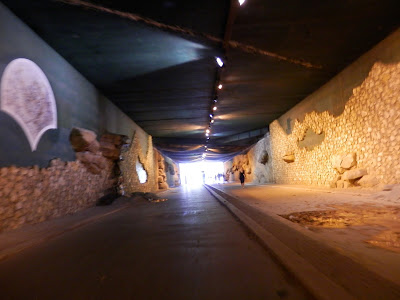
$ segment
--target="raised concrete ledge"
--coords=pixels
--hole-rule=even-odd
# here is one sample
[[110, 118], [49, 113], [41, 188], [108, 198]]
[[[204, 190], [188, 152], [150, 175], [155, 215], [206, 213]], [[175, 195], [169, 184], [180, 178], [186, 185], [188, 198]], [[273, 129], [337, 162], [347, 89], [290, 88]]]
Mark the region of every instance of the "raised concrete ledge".
[[227, 207], [239, 220], [257, 236], [262, 244], [273, 253], [280, 262], [318, 299], [400, 299], [400, 287], [394, 283], [369, 270], [349, 257], [344, 253], [339, 253], [340, 249], [336, 249], [316, 239], [305, 229], [300, 226], [282, 218], [273, 213], [262, 212], [239, 199], [214, 187], [206, 185], [211, 194], [223, 205]]

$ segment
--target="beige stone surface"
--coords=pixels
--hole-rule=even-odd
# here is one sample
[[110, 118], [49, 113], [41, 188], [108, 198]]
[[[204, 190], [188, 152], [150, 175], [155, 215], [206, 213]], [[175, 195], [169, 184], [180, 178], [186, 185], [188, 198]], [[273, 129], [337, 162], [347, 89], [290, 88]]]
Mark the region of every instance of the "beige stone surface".
[[352, 170], [345, 171], [342, 177], [343, 179], [347, 181], [357, 179], [363, 177], [363, 176], [368, 174], [366, 169], [356, 169]]
[[345, 155], [341, 162], [340, 167], [344, 169], [350, 169], [355, 166], [356, 166], [356, 154], [354, 153], [349, 154]]
[[107, 141], [101, 140], [100, 143], [100, 151], [101, 151], [103, 156], [112, 160], [116, 160], [118, 159], [120, 155], [120, 151], [119, 146], [118, 146], [113, 143]]
[[338, 172], [342, 173], [344, 172], [341, 172], [341, 164], [343, 159], [343, 155], [333, 155], [331, 159], [331, 163], [333, 168], [337, 170]]
[[[400, 183], [400, 129], [400, 63], [394, 64], [386, 64], [378, 62], [374, 65], [361, 85], [353, 90], [353, 94], [346, 103], [343, 113], [335, 118], [326, 111], [321, 113], [313, 112], [306, 114], [302, 123], [295, 119], [291, 135], [286, 134], [277, 120], [270, 124], [271, 144], [271, 150], [274, 178], [277, 183], [329, 186], [337, 174], [334, 167], [338, 165], [339, 158], [335, 158], [336, 155], [355, 153], [357, 157], [357, 168], [367, 169], [368, 174], [375, 176], [382, 184]], [[298, 141], [302, 139], [309, 127], [316, 132], [325, 132], [325, 140], [310, 151], [298, 148]], [[281, 159], [288, 151], [293, 151], [296, 158], [295, 162], [288, 164]]]
[[[228, 161], [224, 163], [225, 177], [227, 181], [239, 181], [239, 171], [242, 167], [246, 173], [246, 177], [245, 182], [252, 182], [260, 184], [265, 183], [273, 182], [272, 163], [270, 158], [270, 137], [268, 133], [258, 143], [250, 149], [247, 154], [243, 155], [239, 155]], [[265, 158], [267, 157], [270, 159], [266, 160]], [[266, 163], [261, 162], [265, 160]]]
[[29, 168], [18, 168], [14, 166], [2, 168], [0, 170], [1, 175], [0, 180], [0, 197], [1, 201], [0, 216], [0, 231], [4, 231], [14, 229], [26, 224], [38, 223], [48, 219], [74, 213], [85, 208], [95, 205], [96, 201], [102, 196], [104, 191], [112, 186], [113, 182], [108, 179], [113, 165], [110, 161], [105, 161], [105, 165], [101, 168], [98, 174], [91, 173], [84, 164], [79, 161], [68, 162], [64, 162], [57, 159], [52, 161], [48, 168], [38, 168], [37, 166]]
[[90, 151], [96, 152], [98, 149], [98, 143], [96, 139], [96, 133], [90, 130], [85, 129], [81, 128], [74, 128], [71, 130], [70, 137], [70, 142], [73, 148], [76, 152], [87, 151], [90, 147]]
[[[169, 186], [176, 186], [180, 184], [179, 175], [179, 167], [170, 159], [164, 156], [154, 148], [151, 136], [147, 135], [140, 131], [136, 131], [131, 142], [126, 149], [122, 151], [121, 155], [122, 159], [119, 163], [123, 179], [122, 187], [126, 194], [137, 192], [155, 192], [159, 189], [165, 189]], [[142, 165], [147, 174], [147, 181], [144, 183], [140, 183], [138, 175], [136, 171], [136, 162], [139, 161]], [[110, 139], [105, 142], [112, 143]], [[116, 140], [113, 144], [119, 144]], [[166, 168], [166, 160], [167, 162], [168, 168]]]
[[84, 164], [93, 164], [99, 167], [100, 168], [105, 168], [107, 163], [107, 159], [99, 153], [94, 153], [87, 151], [83, 152], [80, 152], [76, 153], [76, 158]]
[[[325, 215], [325, 219], [321, 218], [317, 219], [316, 226], [305, 226], [305, 233], [330, 245], [335, 249], [390, 280], [400, 284], [400, 247], [396, 252], [384, 250], [376, 245], [366, 244], [367, 240], [374, 239], [377, 233], [390, 229], [394, 232], [399, 232], [398, 214], [400, 210], [400, 185], [392, 186], [390, 191], [376, 193], [372, 190], [356, 188], [334, 190], [323, 187], [313, 187], [302, 185], [295, 186], [291, 185], [277, 185], [273, 184], [263, 185], [249, 185], [243, 188], [238, 184], [226, 184], [224, 185], [214, 185], [217, 189], [222, 189], [258, 210], [271, 214], [293, 216], [288, 219], [294, 222], [295, 213], [319, 212], [323, 213], [327, 211], [342, 213], [340, 218], [335, 219], [330, 215]], [[324, 227], [319, 224], [323, 222], [334, 223], [346, 222], [350, 218], [355, 219], [362, 222], [349, 222], [344, 228], [334, 228]], [[389, 212], [394, 210], [398, 212], [395, 214], [382, 214], [382, 212]], [[400, 240], [397, 234], [397, 242]]]
[[[122, 159], [119, 163], [123, 179], [123, 189], [125, 193], [144, 192], [155, 192], [158, 188], [158, 175], [159, 177], [158, 168], [158, 152], [153, 148], [152, 137], [140, 131], [136, 131], [129, 146], [121, 153]], [[136, 171], [136, 162], [139, 160], [147, 174], [147, 181], [144, 183], [140, 183], [138, 175]]]
[[168, 184], [165, 182], [161, 182], [163, 183], [159, 183], [159, 189], [164, 190], [164, 189], [168, 189]]
[[363, 187], [373, 187], [378, 185], [379, 184], [379, 180], [374, 176], [372, 175], [364, 175], [357, 183], [357, 184]]
[[291, 163], [295, 161], [295, 155], [293, 154], [285, 154], [282, 159], [287, 163]]

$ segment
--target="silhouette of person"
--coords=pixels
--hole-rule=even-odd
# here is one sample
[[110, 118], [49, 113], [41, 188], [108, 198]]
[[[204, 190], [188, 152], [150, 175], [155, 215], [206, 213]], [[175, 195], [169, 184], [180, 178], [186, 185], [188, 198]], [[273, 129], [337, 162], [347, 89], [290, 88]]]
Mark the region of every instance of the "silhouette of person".
[[241, 184], [242, 188], [244, 188], [245, 174], [244, 170], [242, 168], [239, 172], [239, 177]]

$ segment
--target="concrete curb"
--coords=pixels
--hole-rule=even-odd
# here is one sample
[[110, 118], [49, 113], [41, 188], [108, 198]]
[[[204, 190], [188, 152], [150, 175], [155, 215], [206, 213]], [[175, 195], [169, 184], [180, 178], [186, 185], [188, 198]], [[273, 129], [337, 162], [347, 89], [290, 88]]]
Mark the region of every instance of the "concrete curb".
[[127, 204], [126, 205], [99, 215], [94, 216], [78, 222], [68, 227], [50, 232], [46, 235], [42, 235], [40, 238], [29, 240], [23, 242], [17, 243], [10, 247], [0, 250], [0, 262], [7, 259], [12, 256], [17, 254], [25, 250], [38, 245], [44, 242], [55, 238], [63, 234], [77, 229], [84, 226], [95, 222], [105, 217], [118, 212], [127, 208], [131, 205]]
[[341, 287], [332, 281], [304, 259], [281, 242], [261, 226], [254, 221], [243, 212], [221, 196], [214, 192], [211, 187], [205, 185], [208, 191], [223, 205], [232, 213], [251, 231], [258, 237], [263, 246], [270, 250], [283, 266], [298, 279], [311, 294], [318, 299], [325, 300], [342, 299], [340, 300], [355, 299]]
[[281, 242], [319, 271], [339, 286], [358, 299], [383, 299], [387, 300], [392, 299], [400, 299], [400, 286], [388, 278], [384, 277], [378, 273], [364, 265], [359, 261], [333, 245], [324, 241], [319, 240], [313, 233], [297, 224], [280, 217], [275, 213], [262, 210], [262, 211], [246, 203], [246, 201], [238, 198], [213, 186], [209, 186], [210, 189], [242, 212]]

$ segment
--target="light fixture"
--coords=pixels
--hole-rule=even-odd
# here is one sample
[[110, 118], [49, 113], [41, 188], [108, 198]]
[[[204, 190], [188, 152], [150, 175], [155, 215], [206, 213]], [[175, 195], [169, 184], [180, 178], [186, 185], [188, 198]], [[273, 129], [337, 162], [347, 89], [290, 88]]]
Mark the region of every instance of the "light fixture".
[[206, 133], [210, 133], [210, 130], [208, 129], [207, 128]]
[[217, 57], [216, 56], [216, 61], [219, 66], [222, 67], [223, 67], [224, 63], [221, 58]]
[[218, 103], [218, 99], [214, 99], [215, 104], [217, 101]]
[[208, 137], [209, 135], [209, 133], [204, 134]]
[[221, 90], [223, 86], [224, 85], [220, 84], [217, 86], [219, 87], [217, 88]]
[[213, 110], [216, 111], [217, 109], [216, 105], [215, 107], [214, 105]]
[[212, 118], [211, 123], [214, 123], [214, 119], [213, 120]]
[[211, 117], [209, 118], [213, 118], [213, 114], [208, 115]]
[[238, 0], [238, 1], [240, 5], [240, 6], [247, 0]]

